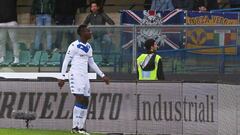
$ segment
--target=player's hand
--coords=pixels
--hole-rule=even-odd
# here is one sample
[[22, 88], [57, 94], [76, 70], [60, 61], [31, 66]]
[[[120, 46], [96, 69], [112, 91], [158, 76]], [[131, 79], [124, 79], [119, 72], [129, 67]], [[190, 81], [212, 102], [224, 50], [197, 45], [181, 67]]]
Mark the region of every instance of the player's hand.
[[109, 85], [110, 81], [110, 79], [106, 76], [105, 76], [102, 78], [104, 82], [108, 85]]
[[59, 79], [58, 81], [58, 85], [60, 89], [64, 86], [65, 82], [65, 80], [63, 80]]

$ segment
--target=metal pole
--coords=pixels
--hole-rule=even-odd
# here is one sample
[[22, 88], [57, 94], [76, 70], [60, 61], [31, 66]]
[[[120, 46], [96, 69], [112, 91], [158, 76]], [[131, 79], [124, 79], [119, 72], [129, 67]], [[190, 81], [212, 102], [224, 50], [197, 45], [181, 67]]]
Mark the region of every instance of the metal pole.
[[137, 39], [137, 28], [135, 24], [133, 27], [133, 39], [132, 54], [132, 59], [133, 71], [131, 71], [135, 73], [136, 71], [136, 60], [137, 46], [136, 37]]

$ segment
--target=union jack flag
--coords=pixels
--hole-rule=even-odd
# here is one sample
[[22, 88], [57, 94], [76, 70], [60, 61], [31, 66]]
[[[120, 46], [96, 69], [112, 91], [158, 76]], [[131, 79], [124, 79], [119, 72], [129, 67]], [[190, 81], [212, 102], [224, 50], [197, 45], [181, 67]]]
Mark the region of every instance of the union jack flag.
[[[180, 25], [184, 24], [184, 13], [182, 10], [176, 9], [177, 10], [162, 12], [157, 12], [152, 10], [146, 11], [136, 11], [126, 10], [122, 11], [121, 16], [121, 24], [124, 25], [155, 25], [153, 26], [160, 25]], [[182, 38], [183, 36], [183, 31], [182, 31], [178, 29], [161, 29], [145, 28], [143, 27], [142, 29], [138, 29], [137, 32], [137, 38], [138, 50], [141, 51], [143, 47], [142, 47], [145, 40], [149, 38], [154, 38], [158, 43], [160, 47], [160, 49], [177, 49], [182, 48], [183, 42]], [[132, 29], [125, 29], [124, 34], [122, 34], [122, 40], [123, 48], [127, 48], [131, 46], [133, 41], [132, 33]]]

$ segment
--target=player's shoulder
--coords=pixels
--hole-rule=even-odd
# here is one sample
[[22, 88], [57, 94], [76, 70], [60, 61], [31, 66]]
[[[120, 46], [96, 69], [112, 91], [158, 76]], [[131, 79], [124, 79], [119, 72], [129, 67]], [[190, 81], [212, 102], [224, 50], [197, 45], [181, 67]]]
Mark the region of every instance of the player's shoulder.
[[71, 42], [69, 46], [70, 48], [74, 48], [79, 44], [78, 40], [73, 41], [72, 44]]
[[90, 45], [90, 43], [88, 42], [84, 43], [78, 40], [78, 44], [85, 45], [83, 46]]
[[90, 47], [91, 49], [91, 47], [90, 43], [86, 42], [88, 43], [82, 43], [81, 41], [77, 40], [76, 40], [70, 44], [70, 48], [77, 48], [84, 47], [82, 48], [87, 47], [89, 49]]
[[79, 44], [79, 42], [80, 41], [76, 40], [74, 41], [69, 45], [75, 46]]

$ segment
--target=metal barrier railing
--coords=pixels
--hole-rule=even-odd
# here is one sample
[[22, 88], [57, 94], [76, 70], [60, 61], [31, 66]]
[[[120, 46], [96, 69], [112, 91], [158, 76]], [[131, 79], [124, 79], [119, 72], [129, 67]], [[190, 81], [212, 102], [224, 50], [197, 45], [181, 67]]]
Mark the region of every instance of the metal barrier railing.
[[[163, 57], [164, 72], [171, 75], [196, 73], [219, 74], [240, 74], [240, 65], [238, 61], [240, 58], [238, 48], [239, 50], [239, 44], [238, 31], [240, 25], [170, 25], [148, 26], [137, 25], [125, 26], [118, 26], [90, 26], [90, 28], [93, 32], [93, 38], [89, 41], [93, 46], [94, 50], [95, 60], [104, 71], [113, 74], [135, 74], [136, 66], [136, 59], [143, 49], [143, 43], [140, 38], [145, 38], [140, 35], [140, 30], [156, 30], [162, 32], [160, 33], [166, 36], [158, 39], [164, 43], [158, 42], [161, 47], [157, 53]], [[21, 64], [13, 64], [13, 53], [11, 43], [6, 48], [6, 57], [10, 57], [6, 61], [0, 64], [1, 68], [7, 68], [16, 72], [24, 72], [28, 71], [33, 72], [44, 71], [59, 72], [65, 51], [70, 43], [68, 34], [72, 35], [74, 39], [78, 39], [78, 35], [75, 33], [77, 26], [22, 26], [20, 25], [15, 27], [0, 27], [1, 31], [14, 30], [17, 36], [18, 36], [17, 41], [19, 45], [20, 52], [27, 51], [27, 55], [29, 55], [30, 59], [20, 56], [20, 62], [24, 62]], [[195, 30], [202, 29], [203, 33], [199, 33], [205, 38], [208, 38], [206, 34], [212, 34], [205, 31], [207, 30], [214, 33], [215, 30], [222, 30], [223, 34], [225, 30], [235, 30], [233, 34], [234, 39], [231, 39], [230, 43], [226, 45], [223, 43], [215, 43], [209, 46], [205, 46], [203, 42], [201, 47], [193, 48], [186, 45], [194, 40], [186, 34]], [[102, 41], [99, 42], [94, 36], [95, 32], [103, 32], [109, 36], [111, 41], [111, 46], [108, 46], [107, 53], [102, 51]], [[37, 31], [41, 31], [41, 36], [46, 36], [47, 31], [51, 31], [51, 49], [47, 50], [48, 43], [47, 39], [43, 37], [40, 41], [39, 45], [39, 49], [34, 48], [36, 44], [36, 39], [35, 41]], [[63, 37], [58, 45], [56, 45], [57, 35], [60, 31], [63, 35]], [[164, 39], [173, 40], [178, 47], [174, 48]], [[43, 51], [45, 56], [41, 55], [41, 59], [34, 55], [39, 51]], [[106, 56], [108, 60], [108, 63], [102, 63], [102, 61]], [[38, 65], [34, 65], [34, 60], [37, 60]], [[196, 37], [197, 43], [198, 41], [200, 37]], [[54, 54], [55, 52], [60, 53], [60, 55]], [[19, 55], [26, 56], [25, 53]], [[60, 46], [60, 49], [55, 47]], [[210, 49], [211, 53], [208, 53]]]

